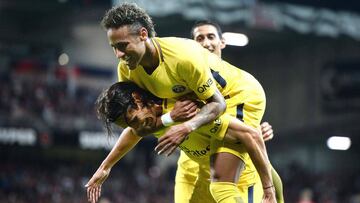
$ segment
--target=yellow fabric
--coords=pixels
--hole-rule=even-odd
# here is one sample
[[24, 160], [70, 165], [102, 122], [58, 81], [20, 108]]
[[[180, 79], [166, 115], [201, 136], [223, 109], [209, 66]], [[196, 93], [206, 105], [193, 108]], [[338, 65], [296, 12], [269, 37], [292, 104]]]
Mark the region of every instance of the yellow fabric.
[[[178, 147], [192, 160], [198, 163], [205, 164], [209, 165], [210, 149], [210, 140], [214, 137], [224, 137], [229, 124], [230, 120], [234, 118], [227, 114], [223, 114], [223, 115], [211, 122], [206, 125], [202, 126], [196, 130], [189, 134], [189, 135]], [[164, 100], [163, 109], [163, 113], [167, 113], [171, 110], [175, 101], [176, 100], [168, 99]], [[168, 126], [154, 133], [157, 138], [161, 137], [168, 128]], [[239, 155], [240, 159], [243, 155]], [[165, 107], [165, 103], [167, 104]]]
[[217, 203], [244, 203], [244, 201], [241, 197], [239, 189], [236, 186], [236, 184], [227, 182], [214, 182], [210, 183], [210, 191], [213, 197]]
[[[241, 196], [245, 203], [251, 203], [249, 202], [256, 203], [260, 203], [263, 197], [263, 191], [261, 181], [259, 176], [256, 172], [255, 176], [255, 180], [254, 184], [242, 185], [238, 184], [238, 188]], [[251, 195], [250, 190], [252, 190], [252, 194]], [[251, 198], [252, 200], [252, 201], [250, 200]]]
[[[239, 179], [238, 187], [241, 193], [241, 197], [247, 202], [247, 189], [250, 185], [254, 185], [254, 200], [259, 200], [253, 202], [260, 202], [263, 194], [261, 181], [251, 160], [248, 154], [242, 145], [243, 144], [229, 144], [220, 140], [225, 135], [220, 133], [217, 137], [215, 134], [216, 139], [211, 139], [211, 150], [210, 154], [220, 152], [227, 152], [236, 155], [244, 161], [245, 167]], [[243, 112], [243, 119], [245, 123], [255, 127], [260, 125], [260, 122], [264, 112], [265, 106], [265, 97], [261, 86], [255, 85], [255, 89], [251, 90], [253, 94], [246, 94], [244, 93], [226, 100], [228, 104], [227, 113], [231, 115], [236, 116], [236, 100], [240, 101], [244, 101]], [[184, 182], [191, 183], [196, 177], [196, 169], [198, 165], [193, 159], [188, 157], [185, 153], [181, 153], [179, 158], [176, 182]], [[189, 168], [191, 165], [195, 166], [191, 172], [183, 169], [182, 164]], [[175, 188], [175, 193], [183, 193]], [[167, 102], [171, 109], [172, 102]], [[195, 180], [192, 185], [196, 184]], [[258, 84], [255, 80], [254, 84]]]
[[[226, 152], [232, 153], [242, 159], [246, 165], [244, 170], [241, 175], [239, 185], [255, 184], [256, 170], [242, 144], [227, 144], [222, 141], [225, 135], [230, 119], [229, 115], [236, 116], [237, 105], [243, 105], [243, 121], [247, 124], [258, 128], [265, 109], [265, 95], [261, 86], [255, 78], [245, 71], [241, 70], [222, 60], [217, 56], [202, 47], [196, 42], [192, 40], [170, 37], [172, 38], [153, 38], [152, 41], [157, 49], [159, 54], [160, 64], [151, 75], [147, 74], [140, 65], [135, 70], [129, 70], [124, 63], [120, 61], [118, 68], [118, 75], [119, 81], [133, 81], [139, 86], [149, 91], [153, 94], [161, 98], [171, 98], [175, 99], [186, 94], [195, 93], [198, 98], [204, 101], [213, 95], [217, 87], [220, 91], [226, 100], [227, 106], [226, 114], [213, 122], [200, 128], [188, 136], [188, 139], [183, 142], [180, 147], [187, 156], [182, 160], [186, 162], [186, 166], [199, 163], [203, 165], [209, 166], [209, 157], [211, 153]], [[178, 162], [180, 174], [176, 181], [181, 181], [196, 174], [195, 170], [190, 172], [183, 170], [181, 166], [183, 162]], [[156, 133], [158, 137], [164, 132], [163, 130]], [[197, 184], [191, 179], [188, 183]], [[160, 44], [160, 48], [156, 45], [155, 41]], [[208, 133], [213, 128], [214, 133]], [[209, 169], [204, 170], [209, 174]]]
[[204, 164], [200, 165], [194, 161], [188, 158], [182, 150], [178, 162], [178, 166], [175, 179], [175, 184], [174, 195], [175, 203], [216, 203], [212, 196], [209, 189], [210, 185], [210, 172], [208, 169], [208, 165]]
[[[151, 75], [147, 74], [140, 64], [135, 70], [129, 70], [126, 64], [120, 61], [118, 68], [118, 75], [119, 81], [133, 81], [139, 86], [149, 91], [160, 98], [175, 98], [192, 92], [196, 94], [198, 98], [205, 100], [212, 96], [216, 89], [216, 85], [209, 69], [212, 64], [209, 64], [209, 60], [206, 60], [211, 53], [192, 40], [172, 37], [167, 38], [152, 38], [160, 44], [161, 49], [157, 46], [154, 40], [153, 43], [158, 50], [160, 63], [159, 65]], [[163, 56], [160, 55], [160, 50]]]
[[175, 203], [216, 203], [211, 194], [209, 189], [210, 185], [209, 181], [204, 182], [200, 181], [198, 181], [194, 184], [181, 182], [176, 182], [175, 185], [175, 191], [174, 197]]
[[[210, 192], [210, 173], [206, 165], [200, 165], [190, 159], [182, 152], [178, 161], [178, 166], [176, 174], [174, 195], [175, 199], [175, 203], [205, 203], [203, 202], [210, 203], [216, 202], [213, 198]], [[261, 202], [263, 195], [263, 191], [261, 181], [259, 175], [256, 173], [254, 177], [255, 180], [253, 184], [249, 184], [243, 181], [236, 185], [239, 191], [240, 196], [244, 201], [246, 203], [250, 202], [251, 198], [253, 203], [257, 203]], [[249, 196], [249, 191], [252, 186], [252, 197]]]
[[[237, 91], [228, 91], [230, 98], [226, 99], [227, 109], [225, 113], [216, 120], [200, 128], [189, 135], [187, 140], [186, 140], [179, 146], [184, 153], [181, 154], [178, 164], [178, 169], [176, 182], [185, 182], [187, 183], [192, 182], [193, 186], [197, 182], [192, 180], [196, 178], [195, 172], [181, 169], [184, 163], [187, 167], [193, 163], [193, 165], [198, 165], [198, 163], [209, 166], [209, 156], [214, 153], [227, 152], [235, 155], [244, 161], [245, 167], [239, 179], [239, 188], [255, 184], [257, 180], [256, 177], [257, 174], [256, 169], [244, 147], [241, 143], [237, 144], [232, 144], [221, 141], [225, 135], [230, 119], [237, 116], [237, 106], [243, 104], [242, 112], [243, 114], [242, 119], [245, 123], [254, 127], [259, 127], [261, 119], [264, 113], [265, 107], [265, 95], [263, 89], [256, 79], [249, 74], [239, 69], [235, 69], [233, 75], [238, 75], [237, 80], [229, 80], [232, 81], [236, 81], [240, 86]], [[166, 105], [163, 106], [164, 113], [169, 112], [172, 108], [175, 101], [174, 99], [165, 99]], [[154, 134], [158, 137], [166, 131], [166, 128]], [[210, 129], [219, 129], [214, 133], [210, 133]], [[184, 193], [175, 188], [175, 193]], [[224, 75], [230, 77], [225, 71]], [[194, 177], [189, 181], [188, 178], [190, 177]], [[220, 70], [218, 74], [223, 74]], [[261, 185], [260, 181], [257, 185]], [[232, 70], [229, 66], [227, 68]], [[238, 94], [232, 94], [236, 92]], [[205, 169], [209, 171], [211, 169]], [[227, 83], [228, 85], [232, 83]]]
[[[193, 40], [171, 37], [165, 38], [152, 38], [153, 42], [159, 42], [160, 48], [154, 43], [159, 53], [160, 64], [151, 75], [147, 74], [141, 65], [133, 70], [128, 69], [126, 63], [120, 61], [118, 67], [118, 77], [119, 81], [133, 81], [139, 86], [149, 91], [160, 98], [175, 98], [190, 93], [195, 93], [200, 99], [204, 100], [212, 96], [216, 86], [225, 98], [229, 97], [231, 98], [241, 93], [261, 87], [254, 77], [245, 71], [239, 69], [223, 60], [216, 55], [211, 53]], [[236, 103], [240, 103], [243, 101], [235, 99]], [[163, 56], [160, 55], [160, 49]]]
[[[220, 129], [216, 132], [219, 133], [212, 136], [219, 137], [219, 134], [225, 133], [228, 126], [228, 122], [234, 118], [224, 113], [218, 120], [202, 127], [191, 133], [188, 137], [179, 147], [181, 150], [176, 174], [174, 195], [175, 199], [175, 203], [189, 201], [194, 203], [199, 202], [205, 202], [198, 199], [200, 193], [201, 198], [213, 199], [208, 190], [202, 188], [209, 186], [210, 182], [210, 146], [211, 142], [215, 140], [219, 143], [226, 144], [218, 139], [212, 139], [209, 133], [209, 129], [216, 127]], [[261, 181], [255, 178], [257, 174], [248, 154], [241, 144], [234, 144], [227, 146], [231, 148], [219, 147], [222, 151], [226, 151], [237, 156], [245, 162], [245, 168], [242, 172], [239, 179], [238, 186], [240, 190], [254, 184], [258, 181], [258, 185], [261, 185]], [[173, 106], [173, 100], [167, 100], [167, 105], [163, 107], [163, 113], [168, 112]], [[157, 137], [159, 137], [168, 129], [165, 128], [153, 134]], [[226, 119], [226, 125], [222, 124], [225, 122], [218, 122]], [[247, 196], [242, 196], [243, 198], [247, 198]], [[243, 195], [248, 195], [244, 193]]]

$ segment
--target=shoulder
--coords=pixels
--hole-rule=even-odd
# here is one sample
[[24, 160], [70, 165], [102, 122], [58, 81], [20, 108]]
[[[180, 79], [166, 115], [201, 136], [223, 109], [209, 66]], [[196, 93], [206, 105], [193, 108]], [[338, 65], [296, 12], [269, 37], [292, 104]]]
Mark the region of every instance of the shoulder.
[[198, 50], [203, 50], [203, 49], [200, 44], [193, 40], [185, 38], [173, 37], [165, 37], [161, 38], [155, 38], [155, 39], [159, 44], [161, 48], [166, 53], [175, 53], [181, 56], [186, 55], [190, 55], [194, 53], [198, 53], [200, 51]]
[[189, 44], [193, 43], [198, 44], [198, 43], [191, 39], [178, 37], [155, 37], [154, 39], [158, 41], [160, 44], [165, 43], [165, 44], [168, 43], [173, 43], [177, 44], [182, 45], [185, 43], [185, 44]]

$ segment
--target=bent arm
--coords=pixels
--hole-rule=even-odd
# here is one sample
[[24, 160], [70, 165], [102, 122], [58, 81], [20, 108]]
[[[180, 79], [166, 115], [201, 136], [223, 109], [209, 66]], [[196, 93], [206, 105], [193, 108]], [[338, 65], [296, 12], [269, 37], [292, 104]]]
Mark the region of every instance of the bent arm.
[[158, 144], [154, 149], [160, 154], [166, 152], [167, 157], [174, 152], [177, 146], [179, 146], [191, 132], [197, 129], [201, 126], [213, 120], [224, 112], [226, 108], [226, 104], [224, 98], [217, 88], [215, 92], [207, 101], [207, 102], [194, 117], [187, 121], [183, 123], [176, 125], [172, 126], [167, 130], [163, 136], [158, 139]]
[[[208, 99], [206, 104], [200, 103], [198, 101], [194, 101], [190, 99], [184, 98], [176, 101], [172, 110], [168, 113], [173, 121], [171, 122], [176, 122], [187, 121], [188, 125], [197, 129], [199, 127], [213, 120], [224, 112], [226, 108], [226, 104], [224, 99], [219, 90], [216, 90], [213, 96]], [[156, 127], [153, 132], [165, 126], [162, 121], [162, 116], [157, 117]], [[200, 108], [200, 111], [197, 109]]]
[[[266, 188], [273, 185], [272, 180], [270, 164], [265, 149], [265, 153], [263, 150], [265, 147], [260, 132], [256, 129], [246, 125], [237, 119], [232, 119], [229, 125], [227, 133], [224, 139], [228, 142], [240, 141], [245, 147], [259, 174], [262, 182], [263, 187]], [[262, 147], [260, 143], [258, 143], [260, 139], [262, 142]], [[259, 139], [255, 138], [259, 136]]]
[[174, 107], [172, 108], [170, 112], [167, 113], [157, 117], [156, 126], [151, 133], [155, 132], [156, 131], [165, 126], [169, 126], [173, 124], [175, 122], [180, 122], [188, 120], [196, 115], [199, 107], [203, 106], [203, 102], [202, 104], [198, 101], [194, 101], [193, 99], [185, 97], [182, 97], [174, 103]]
[[206, 103], [194, 117], [183, 123], [186, 125], [190, 127], [191, 131], [197, 129], [205, 124], [209, 123], [209, 122], [214, 120], [225, 111], [226, 107], [226, 103], [224, 98], [218, 89], [216, 89], [215, 93], [208, 99]]

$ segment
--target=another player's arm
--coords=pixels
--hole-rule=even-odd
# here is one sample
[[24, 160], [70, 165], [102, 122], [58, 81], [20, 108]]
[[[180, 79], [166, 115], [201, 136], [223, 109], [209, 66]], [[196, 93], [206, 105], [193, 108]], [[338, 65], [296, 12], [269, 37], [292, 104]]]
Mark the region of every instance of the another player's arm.
[[191, 129], [191, 132], [203, 125], [209, 123], [209, 122], [214, 120], [225, 111], [226, 107], [225, 99], [224, 98], [218, 89], [217, 88], [213, 95], [208, 99], [207, 99], [206, 103], [195, 116], [191, 119], [183, 123], [186, 125]]
[[101, 194], [101, 187], [103, 183], [107, 178], [110, 172], [112, 167], [125, 155], [141, 140], [141, 137], [136, 135], [132, 128], [128, 127], [128, 128], [124, 129], [116, 143], [110, 152], [102, 163], [92, 177], [85, 186], [87, 189], [87, 196], [89, 202], [94, 203], [98, 200]]
[[268, 141], [272, 139], [273, 139], [274, 135], [274, 133], [271, 125], [267, 122], [263, 122], [261, 125], [261, 129], [263, 138], [264, 141]]
[[216, 89], [213, 95], [208, 99], [206, 103], [194, 117], [187, 121], [183, 123], [170, 127], [168, 131], [166, 131], [164, 135], [158, 140], [158, 144], [155, 149], [160, 155], [166, 151], [168, 156], [175, 150], [178, 145], [182, 143], [188, 134], [197, 129], [201, 126], [206, 124], [214, 120], [225, 111], [226, 107], [225, 99], [224, 98], [218, 89]]
[[102, 163], [99, 168], [102, 169], [107, 170], [111, 169], [114, 165], [116, 163], [125, 155], [140, 141], [142, 137], [138, 136], [132, 128], [128, 127], [123, 130], [116, 143], [108, 155]]
[[169, 112], [161, 116], [157, 117], [156, 128], [152, 130], [154, 132], [165, 126], [169, 126], [173, 124], [175, 122], [179, 122], [188, 120], [196, 115], [198, 107], [198, 103], [197, 102], [190, 99], [184, 98], [180, 98], [180, 100], [177, 100], [174, 105], [173, 109]]
[[[232, 119], [230, 123], [226, 134], [224, 140], [228, 142], [239, 141], [244, 145], [260, 176], [264, 191], [264, 197], [266, 201], [275, 202], [275, 192], [272, 179], [271, 170], [271, 166], [266, 153], [263, 152], [265, 146], [263, 141], [261, 135], [260, 131], [247, 125], [243, 123], [237, 119]], [[259, 147], [259, 139], [262, 143]]]

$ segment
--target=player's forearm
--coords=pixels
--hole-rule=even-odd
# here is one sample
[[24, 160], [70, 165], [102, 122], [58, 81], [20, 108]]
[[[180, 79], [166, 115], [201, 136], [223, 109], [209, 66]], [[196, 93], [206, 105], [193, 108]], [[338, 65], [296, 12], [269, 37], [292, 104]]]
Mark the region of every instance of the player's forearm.
[[264, 188], [272, 185], [272, 179], [271, 175], [270, 164], [267, 157], [263, 152], [261, 148], [257, 142], [258, 136], [261, 140], [261, 135], [258, 130], [247, 125], [236, 119], [233, 119], [230, 123], [228, 129], [225, 139], [226, 142], [232, 141], [241, 142], [244, 146], [256, 168], [260, 176]]
[[127, 127], [129, 128], [124, 129], [116, 143], [108, 155], [102, 163], [99, 168], [106, 170], [110, 169], [125, 155], [140, 141], [141, 137], [135, 135], [131, 128]]
[[267, 154], [266, 148], [263, 140], [260, 133], [255, 133], [256, 130], [252, 129], [255, 130], [254, 132], [250, 133], [249, 140], [246, 147], [250, 157], [254, 164], [258, 172], [264, 189], [269, 189], [269, 187], [273, 188], [273, 184], [271, 172], [271, 167]]
[[265, 159], [269, 162], [269, 161], [266, 148], [265, 142], [263, 138], [262, 139], [262, 134], [259, 135], [261, 136], [253, 136], [253, 138], [257, 144], [261, 151]]
[[193, 130], [197, 129], [201, 126], [210, 122], [214, 120], [225, 111], [226, 107], [226, 104], [224, 99], [220, 92], [217, 90], [214, 94], [208, 101], [193, 118], [185, 122], [185, 124], [189, 126]]
[[254, 164], [260, 176], [263, 187], [265, 188], [273, 185], [272, 180], [270, 164], [267, 158], [267, 156], [265, 156], [257, 142], [251, 138], [250, 138], [248, 142], [244, 143], [245, 146], [248, 152], [250, 157]]

